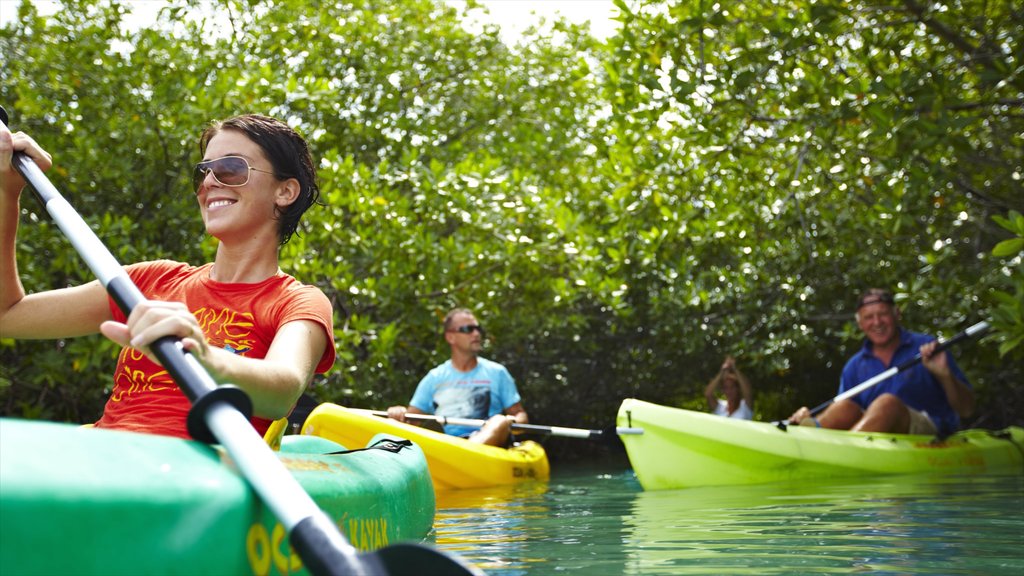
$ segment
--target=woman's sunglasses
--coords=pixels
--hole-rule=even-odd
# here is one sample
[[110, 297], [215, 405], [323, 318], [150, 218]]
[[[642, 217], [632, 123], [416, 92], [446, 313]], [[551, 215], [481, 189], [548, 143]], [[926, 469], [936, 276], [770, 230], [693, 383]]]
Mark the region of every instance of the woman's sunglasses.
[[471, 324], [469, 325], [464, 325], [454, 329], [451, 331], [458, 332], [464, 334], [471, 334], [472, 332], [477, 331], [480, 333], [481, 337], [485, 337], [486, 333], [483, 327], [477, 324]]
[[193, 185], [196, 192], [205, 180], [208, 173], [212, 173], [215, 180], [223, 186], [232, 187], [239, 187], [248, 183], [251, 171], [255, 171], [270, 174], [275, 172], [251, 167], [245, 157], [235, 156], [226, 156], [221, 158], [204, 161], [196, 164], [193, 175]]

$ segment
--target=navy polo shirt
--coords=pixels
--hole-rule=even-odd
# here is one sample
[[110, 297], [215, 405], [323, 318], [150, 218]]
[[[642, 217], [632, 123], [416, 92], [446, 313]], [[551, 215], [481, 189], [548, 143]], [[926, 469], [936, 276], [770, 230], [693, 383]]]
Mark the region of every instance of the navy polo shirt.
[[[959, 428], [960, 422], [959, 416], [949, 403], [941, 384], [920, 362], [850, 398], [865, 410], [880, 394], [891, 393], [901, 399], [907, 406], [927, 414], [941, 435], [951, 434]], [[865, 339], [862, 348], [847, 363], [843, 369], [839, 389], [840, 394], [891, 368], [914, 358], [923, 344], [935, 340], [933, 336], [911, 332], [900, 328], [900, 344], [888, 367], [873, 354], [870, 341]], [[948, 365], [953, 375], [970, 387], [969, 382], [950, 354], [948, 358]]]

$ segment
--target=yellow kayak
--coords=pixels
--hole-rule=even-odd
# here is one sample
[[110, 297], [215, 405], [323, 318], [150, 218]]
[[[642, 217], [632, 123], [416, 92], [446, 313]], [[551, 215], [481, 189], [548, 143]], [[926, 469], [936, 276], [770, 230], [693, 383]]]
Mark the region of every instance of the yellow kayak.
[[351, 409], [325, 402], [313, 410], [307, 418], [302, 428], [302, 434], [315, 435], [348, 446], [364, 446], [374, 435], [383, 433], [411, 440], [420, 447], [425, 454], [435, 490], [477, 488], [548, 479], [550, 474], [549, 464], [545, 450], [540, 444], [532, 441], [521, 442], [508, 449], [474, 443], [464, 439], [428, 429], [369, 414], [361, 410]]

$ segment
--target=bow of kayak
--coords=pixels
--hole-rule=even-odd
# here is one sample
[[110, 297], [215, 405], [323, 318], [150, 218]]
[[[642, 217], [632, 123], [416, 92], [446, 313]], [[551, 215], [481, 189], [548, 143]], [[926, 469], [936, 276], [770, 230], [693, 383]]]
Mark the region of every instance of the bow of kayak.
[[[264, 506], [221, 449], [197, 442], [153, 435], [85, 428], [69, 425], [0, 418], [0, 573], [75, 574], [285, 574], [304, 571], [299, 558], [290, 548], [284, 526]], [[435, 511], [435, 498], [423, 454], [417, 447], [381, 435], [382, 446], [346, 453], [343, 446], [322, 438], [285, 437], [279, 457], [303, 487], [357, 548], [369, 550], [404, 541], [420, 542], [431, 532]]]

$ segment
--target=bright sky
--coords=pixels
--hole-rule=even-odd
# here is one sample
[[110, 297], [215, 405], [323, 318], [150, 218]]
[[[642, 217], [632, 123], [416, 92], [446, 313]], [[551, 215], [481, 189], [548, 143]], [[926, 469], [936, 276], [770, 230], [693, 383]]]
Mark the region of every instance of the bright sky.
[[[579, 23], [590, 21], [592, 35], [604, 39], [613, 33], [619, 23], [611, 19], [617, 12], [611, 0], [484, 0], [480, 3], [485, 5], [490, 13], [489, 21], [497, 24], [501, 27], [506, 43], [514, 43], [519, 33], [542, 17], [550, 20], [560, 15], [573, 22]], [[157, 11], [167, 3], [163, 0], [128, 0], [124, 3], [133, 7], [132, 15], [126, 21], [130, 24], [134, 20], [145, 23], [153, 20]], [[16, 16], [18, 6], [22, 0], [0, 0], [0, 24], [8, 22]], [[56, 11], [58, 3], [52, 0], [32, 0], [42, 14], [51, 14]], [[461, 10], [465, 4], [465, 0], [444, 0]]]
[[[550, 21], [559, 16], [575, 23], [590, 22], [591, 34], [603, 40], [614, 33], [619, 23], [611, 18], [618, 13], [611, 0], [482, 0], [480, 3], [486, 6], [490, 14], [489, 21], [498, 24], [501, 28], [506, 42], [510, 42], [529, 25], [536, 23], [540, 17]], [[444, 0], [449, 4], [461, 9], [467, 4], [464, 0]]]

